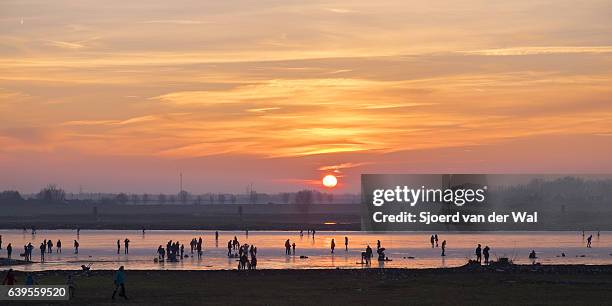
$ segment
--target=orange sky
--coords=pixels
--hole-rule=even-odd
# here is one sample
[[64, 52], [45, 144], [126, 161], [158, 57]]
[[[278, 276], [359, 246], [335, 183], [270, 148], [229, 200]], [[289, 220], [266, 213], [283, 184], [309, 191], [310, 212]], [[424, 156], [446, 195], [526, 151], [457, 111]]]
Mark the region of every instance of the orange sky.
[[179, 170], [185, 173], [186, 189], [193, 192], [219, 191], [242, 192], [250, 182], [260, 191], [298, 190], [334, 170], [341, 176], [338, 191], [358, 191], [360, 173], [463, 172], [612, 172], [612, 19], [611, 1], [434, 1], [331, 1], [1, 1], [0, 6], [0, 188], [32, 192], [51, 182], [70, 190], [142, 192], [175, 192]]

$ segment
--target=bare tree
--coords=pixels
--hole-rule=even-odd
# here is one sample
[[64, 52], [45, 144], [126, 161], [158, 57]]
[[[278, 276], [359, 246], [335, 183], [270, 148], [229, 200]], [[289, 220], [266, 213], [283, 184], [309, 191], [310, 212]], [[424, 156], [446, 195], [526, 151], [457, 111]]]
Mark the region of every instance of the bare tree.
[[120, 193], [115, 197], [115, 201], [120, 204], [124, 205], [125, 204], [129, 201], [129, 198], [127, 194], [123, 193]]
[[64, 202], [65, 198], [65, 191], [62, 189], [57, 187], [56, 185], [50, 184], [39, 192], [37, 196], [38, 199], [49, 203], [55, 203]]
[[0, 192], [0, 203], [5, 204], [3, 203], [9, 204], [22, 202], [24, 200], [23, 199], [18, 191], [14, 191], [8, 190], [6, 191]]

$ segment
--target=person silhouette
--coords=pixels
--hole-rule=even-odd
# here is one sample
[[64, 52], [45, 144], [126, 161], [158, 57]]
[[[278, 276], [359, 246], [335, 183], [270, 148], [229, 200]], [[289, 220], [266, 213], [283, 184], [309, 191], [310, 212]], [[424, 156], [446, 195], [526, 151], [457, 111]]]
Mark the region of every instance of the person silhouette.
[[482, 261], [482, 253], [481, 244], [478, 244], [476, 249], [475, 251], [476, 257], [476, 261], [479, 263], [483, 262]]
[[331, 251], [332, 255], [334, 253], [335, 245], [335, 241], [333, 238], [331, 241]]
[[124, 243], [124, 253], [127, 254], [129, 253], [129, 246], [130, 240], [127, 238], [125, 238]]
[[7, 257], [10, 261], [11, 258], [12, 252], [12, 246], [10, 242], [6, 247], [7, 253]]
[[345, 236], [345, 251], [348, 251], [348, 245], [349, 241], [348, 237]]
[[77, 254], [78, 254], [79, 250], [79, 242], [76, 240], [74, 240], [74, 253]]
[[536, 259], [537, 257], [535, 250], [532, 250], [529, 255], [529, 259]]
[[117, 247], [117, 254], [120, 254], [120, 240], [118, 239], [116, 243]]
[[592, 241], [592, 237], [594, 236], [590, 235], [587, 239], [587, 248], [591, 248], [592, 247], [591, 245]]
[[60, 253], [62, 252], [61, 249], [62, 245], [61, 240], [58, 240], [56, 244], [56, 253]]
[[434, 248], [435, 239], [434, 235], [431, 235], [430, 240], [431, 247]]
[[46, 247], [45, 243], [41, 243], [40, 248], [39, 246], [40, 252], [40, 256], [41, 262], [44, 262], [45, 260], [45, 253]]
[[488, 264], [489, 262], [489, 254], [490, 248], [488, 246], [484, 246], [486, 247], [483, 250], [484, 260], [485, 264]]
[[446, 256], [445, 254], [446, 244], [446, 240], [443, 240], [441, 246], [442, 251], [441, 256]]
[[126, 300], [128, 299], [125, 288], [125, 277], [124, 266], [121, 266], [116, 273], [115, 276], [114, 280], [115, 288], [112, 295], [112, 299], [114, 300], [117, 293], [118, 289], [120, 289], [119, 296], [124, 298]]
[[286, 251], [285, 253], [286, 255], [290, 255], [291, 251], [291, 244], [289, 239], [287, 239], [285, 243], [285, 247]]
[[294, 241], [292, 244], [292, 251], [293, 255], [295, 255], [295, 251], [296, 245]]

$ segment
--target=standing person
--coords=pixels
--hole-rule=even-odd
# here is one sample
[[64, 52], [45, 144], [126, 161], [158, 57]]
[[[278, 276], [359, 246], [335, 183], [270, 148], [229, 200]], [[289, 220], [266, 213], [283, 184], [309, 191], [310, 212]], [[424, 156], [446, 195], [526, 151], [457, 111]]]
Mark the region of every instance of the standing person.
[[587, 239], [587, 248], [591, 248], [592, 247], [591, 245], [592, 239], [592, 235], [590, 235]]
[[228, 246], [227, 244], [228, 251], [227, 256], [230, 257], [232, 253], [231, 254], [232, 248], [232, 240], [229, 240], [228, 242]]
[[476, 259], [480, 264], [482, 260], [481, 244], [478, 244], [477, 248], [476, 248], [475, 252], [477, 259]]
[[431, 235], [430, 239], [431, 247], [434, 248], [435, 239], [434, 235]]
[[345, 236], [345, 251], [348, 251], [348, 244], [349, 240], [347, 236]]
[[117, 247], [117, 254], [120, 254], [120, 240], [118, 239], [116, 243]]
[[127, 300], [128, 298], [126, 294], [125, 285], [125, 277], [124, 266], [121, 266], [116, 273], [115, 276], [114, 280], [115, 288], [113, 292], [112, 298], [114, 301], [118, 289], [120, 289], [119, 296], [122, 297]]
[[443, 241], [441, 245], [442, 251], [441, 256], [445, 256], [446, 240], [443, 240]]
[[28, 260], [31, 261], [32, 261], [32, 254], [34, 247], [31, 243], [28, 243], [27, 248]]
[[78, 254], [79, 248], [79, 242], [76, 240], [74, 240], [74, 253], [77, 254]]
[[61, 245], [61, 240], [58, 239], [57, 243], [56, 244], [56, 253], [61, 253], [62, 251], [61, 252], [62, 243]]
[[53, 245], [52, 241], [50, 239], [47, 241], [48, 253], [52, 253], [52, 249]]
[[196, 247], [197, 249], [198, 260], [199, 259], [201, 259], [203, 253], [202, 250], [202, 242], [201, 244], [199, 240]]
[[184, 257], [184, 244], [181, 244], [180, 251], [180, 255], [181, 261]]
[[11, 258], [12, 252], [12, 247], [11, 243], [9, 243], [6, 248], [7, 252], [7, 257], [10, 261]]
[[29, 261], [28, 250], [28, 246], [26, 245], [24, 245], [24, 259], [25, 261]]
[[314, 239], [315, 235], [315, 231], [313, 228], [312, 232], [312, 236]]
[[45, 255], [46, 245], [43, 243], [42, 242], [39, 248], [40, 250], [40, 254], [41, 262], [44, 262], [45, 260]]
[[335, 245], [335, 241], [336, 240], [332, 239], [331, 244], [331, 251], [332, 255], [334, 253]]
[[381, 247], [381, 241], [379, 240], [377, 240], [377, 252]]
[[438, 247], [439, 245], [438, 243], [439, 239], [437, 234], [434, 235], [435, 242], [435, 246]]
[[292, 244], [292, 251], [293, 255], [295, 255], [295, 251], [296, 245], [294, 241]]
[[219, 232], [217, 231], [215, 231], [215, 240], [218, 241], [219, 237]]
[[127, 254], [129, 253], [129, 244], [130, 240], [127, 238], [125, 238], [124, 243], [124, 253]]
[[489, 262], [489, 254], [490, 248], [488, 246], [484, 246], [486, 247], [483, 250], [484, 260], [485, 264], [488, 264]]
[[0, 251], [2, 248], [2, 235], [0, 235]]
[[286, 252], [285, 253], [286, 255], [290, 255], [291, 250], [291, 246], [290, 241], [288, 238], [285, 243]]

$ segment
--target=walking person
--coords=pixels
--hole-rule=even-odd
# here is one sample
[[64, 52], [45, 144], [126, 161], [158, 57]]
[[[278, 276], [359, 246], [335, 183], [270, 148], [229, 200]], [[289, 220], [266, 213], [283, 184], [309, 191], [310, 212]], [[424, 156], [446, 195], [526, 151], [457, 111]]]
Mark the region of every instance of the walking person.
[[128, 298], [126, 294], [125, 285], [125, 277], [124, 266], [121, 266], [116, 273], [115, 276], [114, 280], [115, 288], [113, 292], [112, 299], [114, 300], [118, 290], [120, 289], [119, 294], [120, 297], [124, 297], [125, 300], [129, 299]]
[[442, 251], [441, 256], [446, 256], [445, 254], [446, 244], [446, 240], [443, 240], [442, 245], [441, 243], [441, 247]]
[[590, 235], [587, 239], [587, 248], [591, 248], [592, 247], [591, 242], [592, 244], [592, 237], [594, 236]]

